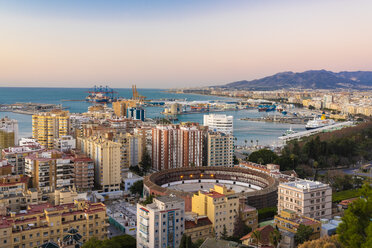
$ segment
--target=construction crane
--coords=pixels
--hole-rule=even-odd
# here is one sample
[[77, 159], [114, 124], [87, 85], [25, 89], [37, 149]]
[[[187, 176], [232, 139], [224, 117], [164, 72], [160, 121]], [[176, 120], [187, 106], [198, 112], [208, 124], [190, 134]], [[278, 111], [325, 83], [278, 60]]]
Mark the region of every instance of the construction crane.
[[140, 101], [144, 101], [146, 97], [144, 96], [139, 95], [138, 91], [137, 90], [136, 85], [132, 85], [132, 90], [133, 94], [132, 92], [133, 95], [132, 100]]

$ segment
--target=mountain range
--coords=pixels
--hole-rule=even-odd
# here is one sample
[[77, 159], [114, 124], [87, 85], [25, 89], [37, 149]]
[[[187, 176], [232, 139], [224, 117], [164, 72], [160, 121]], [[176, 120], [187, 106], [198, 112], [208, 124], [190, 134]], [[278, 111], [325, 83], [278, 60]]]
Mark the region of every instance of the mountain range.
[[216, 87], [235, 89], [258, 90], [296, 89], [372, 89], [372, 71], [349, 71], [335, 72], [324, 70], [310, 70], [303, 72], [283, 72], [259, 79], [249, 81], [245, 80], [230, 83]]

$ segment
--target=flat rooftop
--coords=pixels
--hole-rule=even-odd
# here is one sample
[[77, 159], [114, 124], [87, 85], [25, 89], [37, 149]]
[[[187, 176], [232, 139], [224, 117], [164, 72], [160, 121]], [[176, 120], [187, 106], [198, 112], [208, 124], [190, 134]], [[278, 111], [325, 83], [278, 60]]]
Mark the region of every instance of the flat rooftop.
[[314, 181], [301, 179], [302, 180], [298, 180], [290, 182], [284, 183], [280, 183], [280, 185], [282, 185], [296, 188], [301, 189], [314, 189], [322, 187], [329, 187], [329, 185], [318, 181]]

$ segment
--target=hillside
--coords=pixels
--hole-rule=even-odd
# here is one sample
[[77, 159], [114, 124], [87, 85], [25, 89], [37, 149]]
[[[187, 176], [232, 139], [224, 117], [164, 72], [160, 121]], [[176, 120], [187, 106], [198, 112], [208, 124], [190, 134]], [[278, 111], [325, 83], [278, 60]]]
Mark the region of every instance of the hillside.
[[230, 83], [219, 87], [226, 88], [244, 89], [253, 90], [264, 90], [287, 89], [293, 88], [298, 89], [333, 89], [340, 88], [353, 89], [372, 88], [372, 72], [368, 71], [363, 71], [347, 72], [347, 71], [336, 73], [324, 70], [311, 70], [299, 73], [289, 72], [283, 72], [270, 76], [259, 79], [249, 81], [245, 80]]

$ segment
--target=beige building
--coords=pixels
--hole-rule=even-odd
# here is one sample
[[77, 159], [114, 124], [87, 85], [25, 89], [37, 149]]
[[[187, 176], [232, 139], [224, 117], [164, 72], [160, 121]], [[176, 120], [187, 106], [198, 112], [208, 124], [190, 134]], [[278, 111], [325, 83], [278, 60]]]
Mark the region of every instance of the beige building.
[[208, 145], [207, 154], [208, 152], [207, 159], [207, 166], [233, 166], [234, 143], [234, 139], [233, 135], [228, 135], [223, 133], [217, 132], [212, 132], [208, 133]]
[[100, 188], [104, 192], [120, 190], [121, 174], [121, 144], [117, 142], [112, 141], [110, 137], [101, 135], [95, 135], [88, 138], [78, 138], [78, 148], [86, 155], [94, 161], [94, 165], [95, 169], [94, 173], [95, 177], [95, 182], [96, 186]]
[[315, 181], [305, 180], [300, 179], [296, 181], [284, 183], [280, 183], [278, 189], [278, 214], [280, 215], [281, 211], [285, 209], [292, 210], [298, 214], [308, 217], [317, 219], [324, 218], [332, 218], [332, 188], [327, 184]]
[[69, 134], [69, 112], [61, 110], [54, 110], [54, 111], [36, 114], [32, 116], [32, 133], [33, 138], [38, 140], [39, 143], [47, 149], [54, 149], [54, 141], [55, 139]]
[[219, 185], [215, 185], [214, 189], [210, 189], [210, 191], [200, 191], [192, 197], [192, 211], [200, 215], [207, 216], [213, 225], [215, 234], [219, 237], [223, 231], [225, 225], [228, 236], [232, 236], [234, 228], [234, 223], [239, 214], [239, 199], [233, 190], [228, 190], [225, 186]]
[[58, 151], [52, 150], [31, 155], [25, 158], [25, 174], [31, 178], [32, 186], [37, 189], [45, 193], [48, 192], [52, 192], [59, 188], [67, 188], [73, 186], [74, 178], [73, 164], [70, 156], [67, 156]]
[[213, 225], [211, 221], [209, 220], [207, 216], [200, 216], [192, 212], [187, 214], [185, 218], [185, 233], [186, 235], [191, 237], [192, 241], [192, 242], [196, 242], [199, 238], [204, 240], [208, 238], [213, 237]]
[[145, 205], [141, 204], [137, 204], [137, 248], [178, 248], [185, 228], [184, 225], [184, 211], [185, 207], [183, 199], [170, 195], [172, 196], [161, 196], [153, 199], [153, 203]]
[[10, 147], [2, 150], [2, 157], [7, 160], [9, 164], [13, 166], [14, 173], [18, 175], [22, 175], [25, 174], [25, 158], [30, 155], [35, 153], [40, 152], [44, 149], [38, 145], [32, 145], [30, 146]]
[[43, 244], [49, 241], [57, 242], [62, 239], [70, 228], [75, 228], [82, 237], [81, 241], [85, 242], [91, 238], [95, 237], [101, 240], [107, 238], [107, 226], [109, 225], [107, 221], [106, 206], [102, 203], [93, 203], [85, 201], [79, 201], [75, 200], [73, 203], [54, 206], [48, 203], [36, 205], [31, 205], [23, 213], [0, 216], [0, 247], [5, 248], [23, 247], [28, 248], [40, 247]]
[[10, 119], [7, 117], [0, 119], [0, 151], [5, 148], [14, 146], [18, 144], [18, 121], [16, 120]]

